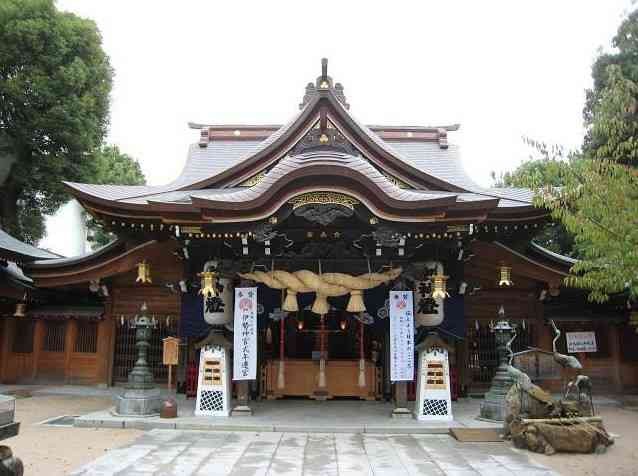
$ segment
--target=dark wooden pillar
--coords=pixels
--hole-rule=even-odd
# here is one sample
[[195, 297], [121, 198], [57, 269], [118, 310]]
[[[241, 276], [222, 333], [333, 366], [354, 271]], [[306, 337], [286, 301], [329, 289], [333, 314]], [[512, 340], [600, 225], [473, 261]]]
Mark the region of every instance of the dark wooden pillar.
[[73, 371], [72, 364], [73, 354], [78, 332], [78, 324], [76, 319], [71, 319], [67, 322], [65, 336], [64, 359], [64, 379], [65, 383], [73, 383]]
[[44, 342], [45, 335], [46, 329], [46, 324], [44, 320], [40, 319], [36, 319], [34, 327], [32, 360], [31, 367], [31, 373], [30, 378], [33, 380], [37, 378], [38, 370], [38, 365]]

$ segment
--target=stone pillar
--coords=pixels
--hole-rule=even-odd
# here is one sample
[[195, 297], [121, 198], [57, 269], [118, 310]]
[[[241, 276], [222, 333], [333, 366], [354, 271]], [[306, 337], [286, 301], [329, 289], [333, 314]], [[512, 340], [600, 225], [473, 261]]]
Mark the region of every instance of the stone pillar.
[[392, 418], [412, 418], [412, 413], [407, 407], [407, 382], [403, 381], [399, 381], [394, 384], [395, 390], [395, 407], [391, 414]]
[[237, 403], [231, 412], [231, 416], [251, 416], [253, 412], [250, 406], [250, 394], [249, 381], [238, 381], [236, 385], [237, 391]]

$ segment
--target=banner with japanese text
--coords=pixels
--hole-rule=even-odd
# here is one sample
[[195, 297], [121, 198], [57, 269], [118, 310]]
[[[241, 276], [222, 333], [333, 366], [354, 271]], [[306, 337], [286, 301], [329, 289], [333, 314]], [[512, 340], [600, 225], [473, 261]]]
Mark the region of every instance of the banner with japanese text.
[[257, 287], [251, 287], [249, 288], [235, 288], [234, 333], [233, 380], [256, 380], [257, 355]]
[[391, 381], [412, 381], [414, 378], [414, 340], [413, 291], [390, 291], [390, 311], [389, 315], [390, 319], [390, 377]]

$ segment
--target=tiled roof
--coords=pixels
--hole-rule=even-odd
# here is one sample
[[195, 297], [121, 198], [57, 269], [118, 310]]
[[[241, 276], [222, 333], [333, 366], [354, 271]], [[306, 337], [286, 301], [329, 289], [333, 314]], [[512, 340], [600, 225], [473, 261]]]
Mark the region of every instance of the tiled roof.
[[59, 256], [44, 250], [40, 249], [16, 239], [1, 229], [0, 230], [0, 258], [4, 255], [10, 255], [4, 257], [10, 257], [12, 256], [22, 261], [29, 261], [37, 259], [46, 259], [59, 258]]

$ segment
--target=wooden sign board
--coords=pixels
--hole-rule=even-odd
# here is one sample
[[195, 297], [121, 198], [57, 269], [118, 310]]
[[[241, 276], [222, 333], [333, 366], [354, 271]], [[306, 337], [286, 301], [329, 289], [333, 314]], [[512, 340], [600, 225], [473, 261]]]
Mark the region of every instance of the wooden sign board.
[[163, 339], [163, 365], [178, 365], [179, 347], [180, 339], [173, 337], [168, 337]]

